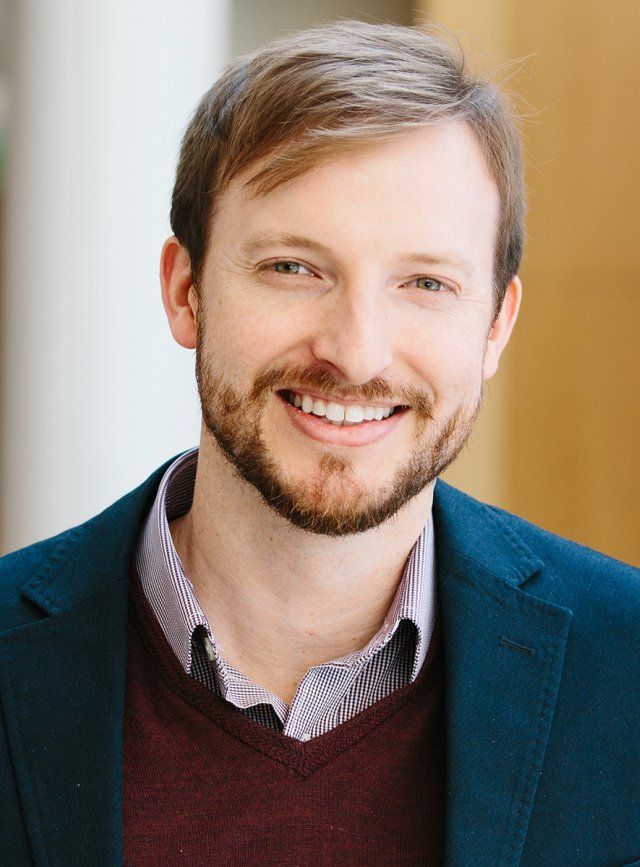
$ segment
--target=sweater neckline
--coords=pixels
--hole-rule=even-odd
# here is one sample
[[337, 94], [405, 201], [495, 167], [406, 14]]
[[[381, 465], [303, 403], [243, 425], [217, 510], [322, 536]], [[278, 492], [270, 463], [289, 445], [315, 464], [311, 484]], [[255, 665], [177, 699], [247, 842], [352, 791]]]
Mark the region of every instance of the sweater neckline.
[[437, 610], [432, 636], [422, 668], [414, 681], [402, 687], [330, 730], [307, 741], [298, 740], [258, 723], [184, 671], [167, 640], [146, 598], [136, 569], [133, 564], [130, 585], [130, 631], [128, 653], [138, 644], [160, 675], [164, 683], [181, 702], [195, 709], [216, 724], [231, 736], [276, 762], [286, 766], [302, 777], [306, 777], [348, 749], [410, 702], [425, 701], [434, 707], [443, 684], [443, 643], [441, 615]]

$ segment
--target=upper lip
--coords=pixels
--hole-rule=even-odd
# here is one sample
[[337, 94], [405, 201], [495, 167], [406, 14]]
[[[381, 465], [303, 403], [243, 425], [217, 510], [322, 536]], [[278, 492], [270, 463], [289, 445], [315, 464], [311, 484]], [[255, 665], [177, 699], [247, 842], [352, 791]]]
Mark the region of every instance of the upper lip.
[[345, 406], [366, 406], [386, 408], [393, 408], [406, 405], [399, 402], [395, 402], [380, 400], [369, 401], [364, 399], [351, 399], [323, 394], [320, 394], [312, 390], [306, 389], [301, 389], [291, 388], [283, 390], [303, 395], [308, 395], [316, 399], [322, 400], [326, 403], [333, 402]]

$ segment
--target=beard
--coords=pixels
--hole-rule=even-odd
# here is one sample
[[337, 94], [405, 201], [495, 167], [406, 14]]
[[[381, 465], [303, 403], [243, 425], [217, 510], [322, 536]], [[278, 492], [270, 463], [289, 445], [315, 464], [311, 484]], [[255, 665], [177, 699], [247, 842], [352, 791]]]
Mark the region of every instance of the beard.
[[204, 336], [199, 326], [196, 353], [196, 376], [204, 426], [212, 439], [240, 478], [254, 487], [269, 508], [298, 528], [316, 534], [338, 537], [368, 531], [388, 520], [443, 472], [456, 458], [468, 440], [482, 404], [483, 391], [480, 383], [476, 400], [471, 404], [459, 404], [446, 418], [435, 420], [431, 396], [423, 390], [404, 389], [399, 403], [410, 407], [417, 419], [413, 451], [381, 490], [373, 491], [356, 479], [350, 459], [326, 451], [320, 456], [315, 470], [304, 474], [305, 484], [284, 474], [264, 438], [262, 421], [265, 407], [276, 389], [346, 395], [367, 405], [379, 399], [394, 400], [399, 397], [397, 388], [392, 391], [388, 383], [378, 379], [359, 387], [348, 387], [322, 368], [304, 368], [292, 365], [274, 365], [259, 374], [248, 394], [239, 393], [222, 375], [215, 372], [212, 358], [204, 350]]

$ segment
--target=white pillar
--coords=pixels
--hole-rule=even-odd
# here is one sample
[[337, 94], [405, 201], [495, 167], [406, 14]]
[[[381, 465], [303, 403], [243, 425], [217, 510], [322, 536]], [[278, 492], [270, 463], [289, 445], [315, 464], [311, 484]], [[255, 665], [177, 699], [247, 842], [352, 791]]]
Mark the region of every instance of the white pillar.
[[169, 202], [180, 135], [195, 104], [228, 59], [228, 0], [137, 0], [22, 0], [10, 109], [10, 131], [5, 193], [1, 343], [0, 546], [3, 553], [59, 531], [94, 514], [139, 482], [167, 457], [198, 442], [199, 412], [193, 373], [193, 354], [177, 347], [170, 335], [161, 304], [157, 260], [168, 229]]

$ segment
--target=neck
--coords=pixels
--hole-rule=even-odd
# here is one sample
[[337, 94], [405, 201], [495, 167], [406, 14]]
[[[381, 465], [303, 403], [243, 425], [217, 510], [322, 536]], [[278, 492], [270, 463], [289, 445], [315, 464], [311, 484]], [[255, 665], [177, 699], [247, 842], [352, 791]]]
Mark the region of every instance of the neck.
[[431, 509], [433, 485], [424, 490], [391, 519], [373, 530], [338, 538], [313, 534], [295, 527], [267, 507], [253, 487], [238, 478], [231, 466], [212, 443], [203, 438], [199, 455], [193, 502], [190, 512], [170, 524], [174, 544], [225, 660], [289, 704], [299, 683], [309, 668], [362, 648], [380, 628], [392, 602], [412, 548], [423, 529]]

